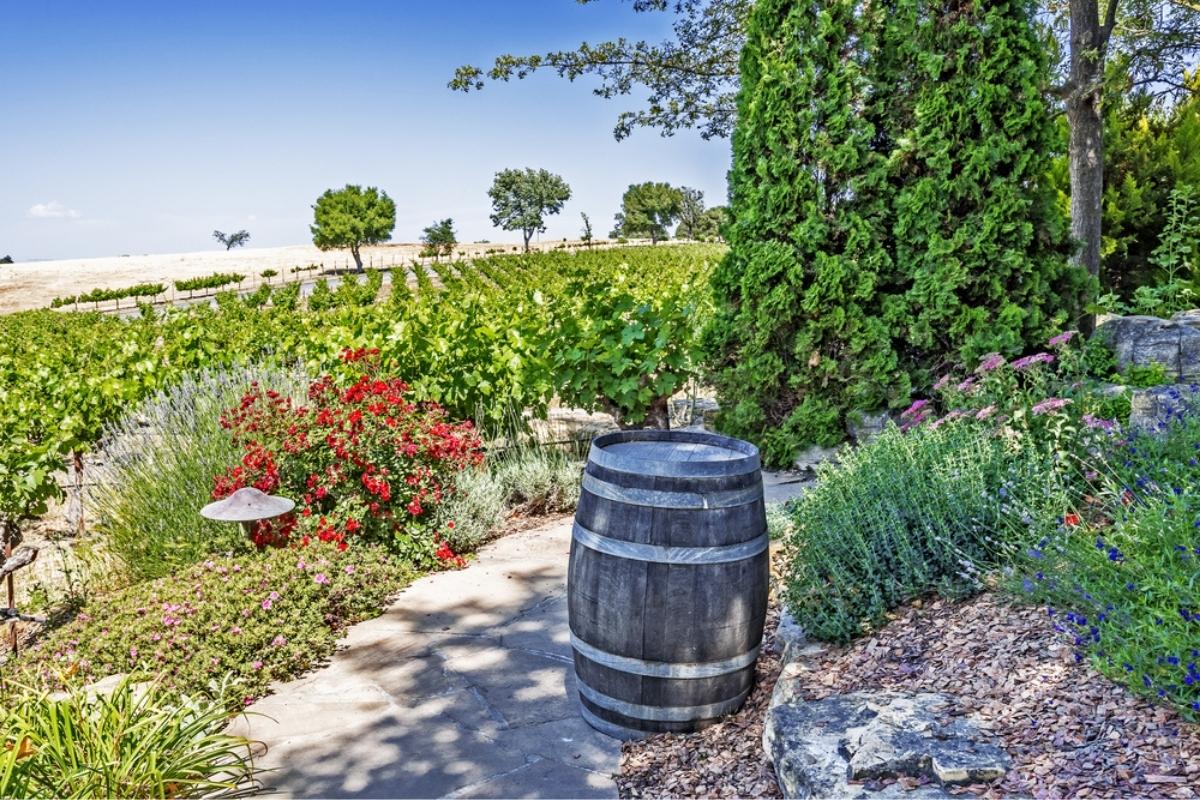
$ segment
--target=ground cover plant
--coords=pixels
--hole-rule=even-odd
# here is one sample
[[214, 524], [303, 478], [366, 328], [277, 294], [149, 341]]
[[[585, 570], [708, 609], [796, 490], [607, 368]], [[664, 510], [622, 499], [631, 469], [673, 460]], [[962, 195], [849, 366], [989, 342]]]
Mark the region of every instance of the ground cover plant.
[[219, 685], [220, 701], [233, 708], [264, 694], [271, 680], [288, 678], [310, 668], [333, 652], [342, 628], [377, 613], [385, 600], [413, 577], [414, 569], [381, 547], [361, 544], [341, 552], [334, 544], [314, 542], [305, 548], [269, 548], [263, 551], [212, 557], [166, 577], [142, 582], [92, 599], [71, 621], [50, 633], [35, 649], [25, 653], [5, 679], [56, 689], [93, 681], [114, 674], [128, 674], [137, 680], [160, 680], [164, 689], [186, 694], [204, 693]]

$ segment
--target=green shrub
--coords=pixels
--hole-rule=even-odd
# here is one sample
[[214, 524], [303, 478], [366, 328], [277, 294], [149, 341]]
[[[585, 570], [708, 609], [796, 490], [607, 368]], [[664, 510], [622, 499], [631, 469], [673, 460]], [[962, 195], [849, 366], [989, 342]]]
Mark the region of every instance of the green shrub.
[[221, 733], [228, 723], [227, 707], [206, 697], [169, 694], [156, 684], [137, 689], [126, 679], [108, 695], [75, 689], [63, 697], [27, 693], [13, 686], [0, 699], [0, 797], [43, 798], [132, 797], [232, 797], [252, 786], [252, 761], [249, 740]]
[[791, 507], [792, 529], [786, 540], [790, 562], [786, 593], [788, 604], [809, 633], [820, 639], [846, 641], [883, 622], [888, 610], [910, 599], [935, 591], [952, 597], [979, 589], [979, 569], [1003, 562], [1019, 544], [1017, 537], [998, 537], [997, 532], [1009, 530], [1007, 515], [1026, 508], [1031, 494], [1044, 488], [1042, 462], [1021, 450], [1013, 451], [1003, 439], [961, 423], [903, 433], [891, 425], [872, 444], [843, 453], [839, 461], [821, 471], [818, 483]]
[[1173, 379], [1167, 375], [1166, 368], [1163, 364], [1156, 362], [1148, 365], [1129, 364], [1119, 376], [1122, 383], [1135, 388], [1149, 388], [1173, 383]]
[[289, 283], [274, 289], [271, 296], [271, 303], [273, 307], [285, 310], [292, 311], [297, 308], [300, 294], [301, 287], [300, 283]]
[[308, 381], [302, 372], [265, 368], [236, 368], [223, 371], [207, 371], [190, 374], [169, 390], [162, 392], [106, 429], [101, 447], [107, 457], [97, 469], [86, 499], [88, 516], [96, 520], [107, 550], [117, 557], [133, 579], [155, 578], [194, 563], [207, 554], [245, 547], [244, 535], [238, 526], [208, 521], [199, 515], [198, 509], [210, 500], [214, 476], [240, 457], [240, 450], [220, 423], [221, 412], [238, 403], [251, 381], [290, 396], [302, 397]]
[[187, 279], [175, 280], [174, 285], [176, 290], [192, 292], [197, 290], [222, 288], [231, 284], [239, 284], [246, 276], [236, 273], [215, 273], [211, 275]]
[[264, 306], [270, 301], [272, 294], [272, 287], [267, 284], [262, 284], [257, 289], [242, 296], [241, 299], [245, 306], [249, 308], [259, 308]]
[[411, 577], [411, 569], [379, 548], [360, 543], [341, 553], [332, 545], [316, 542], [306, 548], [271, 548], [262, 552], [215, 557], [166, 577], [136, 584], [98, 598], [17, 661], [17, 679], [58, 688], [119, 673], [129, 673], [135, 680], [160, 679], [164, 687], [183, 693], [198, 693], [227, 676], [237, 679], [222, 686], [221, 701], [237, 706], [263, 694], [271, 680], [285, 680], [308, 669], [333, 652], [339, 633], [345, 626], [377, 613], [384, 601]]
[[321, 311], [330, 309], [338, 306], [338, 300], [334, 292], [330, 287], [327, 279], [321, 278], [314, 283], [312, 290], [307, 299], [307, 303], [309, 311]]

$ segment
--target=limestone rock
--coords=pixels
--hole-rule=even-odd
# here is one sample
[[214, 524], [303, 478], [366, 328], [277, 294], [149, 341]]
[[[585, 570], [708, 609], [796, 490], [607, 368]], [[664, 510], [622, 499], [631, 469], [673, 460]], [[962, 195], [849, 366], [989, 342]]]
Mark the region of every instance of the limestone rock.
[[537, 419], [529, 419], [529, 425], [537, 440], [542, 443], [587, 442], [598, 435], [620, 429], [612, 416], [604, 413], [590, 413], [577, 409], [556, 408], [550, 410], [545, 420]]
[[805, 632], [801, 625], [797, 622], [791, 611], [784, 607], [781, 611], [775, 637], [776, 647], [780, 649], [782, 656], [782, 661], [786, 664], [795, 660], [797, 651], [808, 643]]
[[[950, 709], [951, 697], [935, 693], [857, 692], [809, 702], [795, 700], [774, 705], [768, 713], [763, 741], [785, 797], [950, 797], [947, 787], [995, 780], [1004, 775], [1012, 763], [1005, 752], [987, 740], [980, 728], [962, 717], [945, 722], [938, 715]], [[923, 782], [919, 788], [907, 792], [900, 785], [870, 786], [869, 782], [905, 778]]]
[[840, 452], [841, 447], [827, 448], [814, 445], [801, 453], [796, 458], [794, 464], [796, 469], [814, 471], [818, 465], [836, 458]]
[[1167, 385], [1133, 390], [1131, 398], [1130, 427], [1136, 430], [1152, 433], [1162, 432], [1170, 425], [1180, 421], [1185, 417], [1200, 413], [1200, 384], [1187, 384]]
[[888, 411], [883, 411], [871, 413], [859, 411], [848, 414], [847, 425], [847, 432], [855, 444], [863, 444], [868, 443], [880, 435], [891, 421], [891, 416]]
[[671, 401], [670, 418], [670, 429], [678, 429], [687, 428], [692, 429], [713, 430], [713, 423], [716, 415], [719, 410], [719, 405], [715, 399], [707, 397], [677, 397]]
[[1171, 320], [1148, 316], [1109, 317], [1097, 327], [1097, 335], [1104, 337], [1114, 351], [1119, 369], [1123, 369], [1130, 365], [1145, 366], [1160, 364], [1164, 366], [1168, 377], [1175, 381], [1187, 383], [1200, 381], [1200, 328], [1193, 326], [1200, 323], [1200, 312], [1186, 312]]

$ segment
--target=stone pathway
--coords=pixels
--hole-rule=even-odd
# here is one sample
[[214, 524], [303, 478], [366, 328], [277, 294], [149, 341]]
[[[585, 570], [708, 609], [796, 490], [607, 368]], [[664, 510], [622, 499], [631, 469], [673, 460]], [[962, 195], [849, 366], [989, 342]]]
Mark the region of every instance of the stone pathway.
[[[351, 627], [341, 649], [325, 667], [291, 682], [274, 686], [272, 695], [252, 705], [232, 730], [265, 744], [266, 752], [255, 755], [265, 793], [291, 797], [617, 797], [612, 776], [619, 767], [620, 742], [591, 730], [578, 715], [576, 682], [570, 650], [565, 582], [571, 532], [570, 517], [534, 529], [506, 536], [482, 549], [468, 569], [429, 575], [408, 587], [382, 616]], [[793, 495], [803, 484], [768, 475], [768, 491], [772, 501]]]

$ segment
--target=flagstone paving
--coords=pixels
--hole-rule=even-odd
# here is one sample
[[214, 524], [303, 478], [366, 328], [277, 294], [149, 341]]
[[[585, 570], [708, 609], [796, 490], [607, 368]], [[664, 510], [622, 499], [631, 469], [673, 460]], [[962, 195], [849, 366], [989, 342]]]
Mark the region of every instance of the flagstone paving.
[[[467, 569], [430, 575], [408, 586], [382, 616], [352, 627], [338, 652], [326, 666], [296, 680], [273, 686], [273, 694], [252, 705], [232, 729], [261, 743], [256, 760], [265, 794], [294, 797], [553, 797], [570, 798], [615, 797], [621, 743], [589, 728], [578, 715], [576, 683], [570, 651], [565, 582], [571, 532], [569, 517], [533, 529], [507, 536], [485, 547]], [[803, 484], [768, 478], [771, 500], [793, 495]]]

